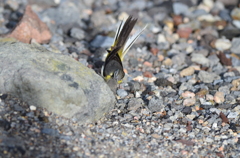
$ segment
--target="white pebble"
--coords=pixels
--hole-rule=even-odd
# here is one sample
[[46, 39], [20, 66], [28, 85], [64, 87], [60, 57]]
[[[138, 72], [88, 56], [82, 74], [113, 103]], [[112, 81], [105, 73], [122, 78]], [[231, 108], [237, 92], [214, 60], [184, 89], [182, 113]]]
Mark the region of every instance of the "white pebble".
[[37, 109], [36, 106], [32, 105], [31, 104], [30, 109], [31, 111], [35, 111]]
[[228, 118], [233, 118], [231, 119], [237, 118], [237, 117], [239, 113], [237, 112], [230, 112], [227, 117]]

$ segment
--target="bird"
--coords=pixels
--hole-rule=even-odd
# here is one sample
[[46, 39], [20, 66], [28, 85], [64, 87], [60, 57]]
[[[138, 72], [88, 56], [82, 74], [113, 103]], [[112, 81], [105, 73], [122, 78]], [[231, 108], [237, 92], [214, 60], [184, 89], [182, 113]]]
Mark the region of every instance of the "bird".
[[147, 25], [141, 30], [130, 36], [130, 34], [134, 27], [138, 19], [130, 15], [127, 19], [126, 21], [122, 20], [115, 34], [114, 40], [112, 45], [111, 46], [107, 51], [108, 53], [101, 71], [101, 73], [104, 79], [111, 89], [112, 91], [116, 91], [117, 85], [122, 82], [123, 79], [125, 75], [122, 62], [124, 58], [124, 57], [133, 44], [141, 34], [147, 26]]

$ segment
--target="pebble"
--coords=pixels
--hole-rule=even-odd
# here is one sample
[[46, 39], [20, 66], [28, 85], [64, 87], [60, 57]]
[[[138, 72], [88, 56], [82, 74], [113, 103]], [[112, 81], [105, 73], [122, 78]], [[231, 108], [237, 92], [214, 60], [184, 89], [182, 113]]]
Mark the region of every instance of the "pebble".
[[159, 43], [163, 43], [167, 42], [167, 41], [164, 35], [163, 34], [159, 34], [158, 37], [157, 43], [158, 42]]
[[121, 98], [123, 98], [127, 96], [128, 95], [127, 91], [126, 91], [123, 89], [118, 89], [117, 91], [117, 95]]
[[240, 9], [238, 8], [234, 8], [231, 13], [231, 17], [235, 20], [240, 20]]
[[224, 95], [230, 94], [230, 89], [231, 85], [227, 85], [219, 87], [218, 91], [222, 92]]
[[187, 91], [181, 94], [183, 98], [194, 98], [195, 97], [195, 93], [189, 92], [191, 91]]
[[222, 92], [217, 91], [214, 96], [214, 101], [217, 103], [223, 103], [225, 101], [224, 97], [224, 93]]
[[220, 10], [219, 15], [221, 18], [222, 19], [226, 21], [231, 21], [232, 19], [230, 15], [230, 14], [229, 10], [223, 9], [224, 10]]
[[240, 79], [235, 79], [237, 80], [233, 80], [232, 83], [233, 87], [230, 89], [233, 91], [239, 90], [240, 80]]
[[178, 54], [173, 56], [172, 58], [172, 62], [177, 65], [180, 66], [185, 64], [185, 62], [186, 54], [182, 53], [180, 53]]
[[[99, 74], [102, 65], [105, 58], [103, 54], [112, 45], [114, 34], [122, 19], [126, 18], [131, 14], [139, 18], [131, 34], [148, 25], [122, 61], [125, 73], [125, 77], [117, 90], [115, 107], [107, 112], [105, 116], [95, 122], [82, 125], [57, 115], [39, 107], [22, 102], [9, 94], [0, 96], [0, 110], [1, 114], [0, 127], [3, 131], [1, 138], [1, 150], [5, 157], [33, 157], [38, 154], [42, 157], [62, 157], [107, 157], [166, 157], [178, 157], [180, 152], [185, 157], [238, 157], [239, 118], [240, 107], [238, 103], [240, 99], [239, 84], [240, 63], [238, 58], [240, 41], [238, 37], [240, 33], [238, 0], [203, 0], [199, 2], [195, 1], [163, 1], [159, 2], [140, 0], [139, 2], [121, 1], [114, 0], [110, 1], [86, 1], [82, 3], [75, 1], [52, 2], [52, 0], [47, 2], [47, 6], [39, 6], [37, 2], [32, 8], [47, 25], [53, 35], [49, 44], [44, 44], [45, 48], [83, 63]], [[0, 9], [0, 32], [5, 33], [13, 28], [20, 17], [27, 2], [23, 1], [4, 1]], [[31, 40], [32, 44], [37, 43]], [[127, 12], [125, 8], [130, 8]]]
[[179, 15], [181, 14], [186, 15], [190, 14], [188, 7], [188, 6], [184, 4], [179, 2], [175, 2], [174, 4], [173, 2], [173, 8], [174, 14]]
[[105, 48], [109, 48], [112, 44], [113, 38], [107, 36], [97, 35], [91, 43], [90, 43], [92, 47], [93, 47], [100, 48], [98, 47]]
[[203, 55], [201, 54], [193, 53], [192, 56], [191, 61], [196, 63], [200, 64], [205, 67], [209, 67], [210, 65], [210, 60]]
[[214, 99], [213, 95], [207, 94], [206, 95], [206, 100], [210, 100], [210, 101], [214, 100]]
[[194, 98], [186, 98], [188, 99], [184, 99], [183, 104], [185, 106], [191, 106], [195, 104], [196, 103], [196, 99]]
[[36, 106], [32, 105], [29, 107], [31, 111], [35, 111], [37, 109]]
[[189, 106], [185, 106], [182, 111], [182, 113], [186, 115], [191, 113], [192, 112], [192, 108]]
[[230, 50], [231, 52], [236, 54], [240, 54], [239, 50], [240, 48], [240, 38], [234, 37], [232, 40], [232, 45]]
[[212, 143], [214, 140], [210, 138], [206, 138], [205, 141], [209, 143]]
[[155, 97], [153, 99], [152, 97], [148, 104], [148, 107], [151, 112], [157, 112], [165, 110], [164, 109], [163, 101], [159, 98]]
[[85, 38], [85, 32], [82, 30], [78, 28], [72, 28], [70, 31], [70, 36], [79, 40], [81, 40]]
[[183, 69], [180, 73], [181, 78], [182, 77], [186, 76], [190, 76], [193, 75], [195, 70], [194, 67], [190, 67]]
[[185, 116], [191, 120], [193, 120], [196, 116], [197, 115], [190, 114]]
[[200, 71], [198, 75], [198, 76], [202, 82], [203, 81], [205, 83], [212, 83], [215, 79], [219, 79], [220, 77], [218, 75], [204, 71]]
[[227, 117], [227, 118], [232, 119], [237, 119], [239, 114], [238, 112], [230, 112]]
[[192, 28], [188, 27], [182, 27], [178, 29], [177, 32], [178, 36], [181, 38], [189, 38], [189, 37], [192, 32]]
[[219, 18], [221, 17], [210, 15], [212, 14], [205, 14], [207, 15], [202, 15], [197, 18], [199, 21], [205, 21], [211, 23], [222, 20]]
[[240, 28], [240, 21], [238, 20], [233, 20], [232, 22], [234, 26], [238, 28], [239, 30]]
[[169, 58], [168, 58], [164, 60], [162, 64], [166, 66], [171, 66], [173, 64], [171, 59]]
[[231, 41], [227, 39], [217, 39], [214, 44], [216, 49], [220, 51], [224, 51], [230, 49], [232, 45]]

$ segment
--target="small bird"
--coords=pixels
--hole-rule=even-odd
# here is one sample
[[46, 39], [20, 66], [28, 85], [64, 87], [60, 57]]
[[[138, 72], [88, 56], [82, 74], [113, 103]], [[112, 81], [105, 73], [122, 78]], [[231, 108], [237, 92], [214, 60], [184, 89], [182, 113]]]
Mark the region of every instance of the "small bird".
[[131, 32], [137, 21], [137, 18], [133, 18], [132, 16], [129, 16], [126, 21], [121, 21], [120, 25], [119, 26], [115, 35], [114, 41], [111, 47], [107, 50], [108, 54], [105, 60], [105, 63], [102, 68], [102, 75], [104, 78], [106, 82], [112, 90], [112, 91], [116, 91], [117, 85], [122, 82], [123, 77], [124, 79], [125, 74], [123, 68], [122, 62], [124, 58], [125, 55], [133, 44], [144, 30], [146, 26], [140, 31], [131, 36], [130, 35]]

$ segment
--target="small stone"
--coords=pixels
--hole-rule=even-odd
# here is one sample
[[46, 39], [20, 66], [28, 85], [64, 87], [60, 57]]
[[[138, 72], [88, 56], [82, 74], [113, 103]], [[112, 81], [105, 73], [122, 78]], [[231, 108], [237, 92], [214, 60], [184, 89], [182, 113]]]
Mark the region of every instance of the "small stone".
[[213, 112], [217, 114], [218, 114], [219, 116], [221, 111], [219, 109], [215, 108], [211, 108], [209, 109], [212, 113]]
[[151, 48], [150, 50], [153, 55], [157, 55], [159, 51], [159, 49], [157, 48]]
[[225, 54], [221, 52], [219, 52], [218, 55], [217, 55], [220, 60], [221, 64], [228, 66], [232, 66], [232, 62], [230, 58], [227, 58]]
[[131, 98], [129, 102], [128, 103], [128, 110], [132, 110], [135, 111], [139, 108], [143, 106], [143, 104], [144, 104], [142, 99], [140, 98]]
[[238, 117], [239, 113], [240, 112], [230, 112], [227, 117], [227, 118], [232, 119], [236, 119]]
[[212, 125], [212, 128], [215, 129], [218, 127], [218, 126], [216, 122], [215, 121]]
[[135, 58], [130, 57], [129, 60], [129, 64], [134, 68], [138, 66], [138, 60]]
[[126, 91], [123, 89], [118, 89], [117, 91], [117, 95], [121, 98], [123, 98], [127, 96], [128, 95], [127, 91]]
[[222, 122], [227, 123], [229, 123], [229, 121], [225, 114], [224, 115], [221, 111], [220, 113], [220, 117], [222, 120]]
[[173, 64], [171, 59], [169, 58], [168, 58], [164, 60], [162, 64], [166, 66], [171, 66]]
[[32, 105], [29, 107], [31, 111], [35, 111], [37, 109], [36, 106]]
[[180, 91], [190, 90], [194, 88], [193, 87], [192, 84], [191, 84], [187, 82], [184, 82], [180, 85], [179, 90]]
[[216, 26], [218, 30], [222, 30], [226, 27], [227, 23], [225, 20], [220, 20], [222, 21], [217, 21], [215, 22], [215, 26]]
[[232, 45], [230, 40], [226, 39], [217, 39], [214, 44], [215, 48], [220, 51], [222, 51], [230, 49]]
[[192, 56], [191, 61], [196, 63], [200, 64], [205, 67], [209, 67], [210, 65], [210, 60], [207, 58], [202, 54], [197, 53], [193, 53]]
[[146, 61], [142, 64], [149, 67], [152, 67], [152, 63], [147, 61]]
[[159, 112], [164, 110], [163, 100], [162, 99], [157, 97], [153, 97], [153, 99], [152, 97], [148, 104], [148, 107], [150, 111], [155, 112]]
[[204, 98], [205, 96], [209, 91], [206, 89], [205, 88], [201, 89], [198, 93], [197, 91], [196, 96], [198, 96], [200, 98]]
[[207, 137], [205, 140], [206, 142], [210, 143], [214, 142], [214, 140], [210, 138]]
[[180, 38], [188, 38], [191, 33], [192, 33], [192, 29], [188, 27], [183, 27], [185, 28], [178, 28], [177, 33], [178, 34]]
[[183, 23], [183, 17], [180, 15], [173, 15], [173, 21], [175, 26], [177, 26], [182, 23]]
[[156, 34], [162, 31], [162, 28], [157, 26], [153, 26], [152, 25], [151, 30], [154, 34]]
[[186, 52], [190, 54], [191, 53], [195, 50], [194, 49], [192, 45], [190, 45], [186, 48]]
[[181, 78], [182, 77], [189, 76], [193, 75], [195, 70], [194, 67], [190, 67], [183, 69], [180, 73]]
[[203, 0], [203, 2], [202, 3], [209, 8], [213, 8], [214, 4], [215, 3], [211, 0]]
[[173, 86], [173, 83], [164, 78], [159, 78], [153, 83], [157, 86], [163, 86], [164, 87], [169, 86]]
[[195, 94], [193, 92], [187, 91], [183, 93], [182, 92], [182, 97], [185, 98], [194, 98], [195, 96]]
[[185, 53], [180, 53], [178, 54], [173, 56], [172, 58], [172, 62], [177, 65], [180, 66], [185, 64], [186, 62], [185, 63], [186, 55]]
[[160, 135], [153, 133], [155, 134], [151, 134], [152, 137], [156, 139], [160, 139], [162, 137]]
[[197, 116], [193, 114], [190, 114], [185, 116], [191, 120], [192, 120]]
[[213, 95], [207, 94], [206, 95], [206, 100], [210, 100], [210, 101], [214, 100], [214, 99]]
[[187, 115], [191, 113], [192, 112], [192, 108], [189, 106], [185, 106], [182, 111], [183, 114]]
[[204, 71], [200, 71], [198, 75], [198, 76], [202, 82], [203, 81], [205, 83], [211, 83], [216, 79], [220, 79], [220, 76], [217, 75], [213, 73], [211, 73]]
[[240, 20], [233, 20], [232, 22], [234, 26], [238, 28], [239, 30], [240, 28]]
[[224, 93], [222, 92], [217, 91], [214, 96], [214, 101], [217, 103], [223, 103], [225, 101], [224, 97]]
[[158, 54], [158, 61], [163, 61], [164, 60], [164, 56], [160, 54], [159, 56]]
[[[176, 141], [181, 143], [187, 146], [194, 146], [195, 142], [189, 140], [179, 139], [181, 140], [176, 140]], [[186, 154], [187, 154], [187, 153], [186, 152]]]
[[70, 31], [70, 36], [79, 40], [81, 40], [85, 38], [85, 33], [82, 29], [76, 28], [72, 28]]
[[232, 45], [230, 50], [231, 52], [236, 54], [240, 54], [240, 50], [239, 52], [240, 48], [240, 38], [238, 37], [234, 37], [232, 40]]
[[181, 128], [179, 130], [180, 133], [186, 133], [187, 131], [187, 129]]
[[237, 80], [233, 80], [232, 83], [233, 87], [231, 89], [232, 91], [236, 91], [239, 90], [240, 83], [240, 79], [235, 79]]
[[190, 14], [189, 9], [189, 7], [187, 5], [180, 2], [177, 2], [173, 3], [173, 10], [174, 14], [179, 15], [181, 14], [186, 15]]
[[185, 106], [191, 106], [195, 104], [196, 103], [196, 99], [194, 98], [186, 98], [188, 99], [184, 99], [183, 104]]
[[168, 131], [171, 130], [173, 124], [171, 123], [166, 123], [164, 126], [164, 130]]
[[111, 37], [99, 35], [97, 35], [91, 43], [90, 43], [92, 47], [93, 47], [100, 48], [98, 47], [105, 48], [109, 48], [111, 46], [114, 39]]
[[153, 75], [151, 72], [147, 71], [146, 70], [143, 74], [144, 77], [151, 78]]
[[230, 94], [229, 86], [231, 85], [224, 85], [226, 86], [222, 86], [218, 88], [218, 91], [223, 92], [224, 95]]
[[231, 17], [235, 20], [240, 20], [240, 8], [234, 8], [231, 13]]
[[167, 42], [165, 36], [163, 34], [159, 34], [158, 37], [157, 43], [163, 43]]
[[212, 105], [212, 103], [211, 102], [207, 102], [204, 98], [199, 98], [199, 100], [201, 104], [202, 107], [205, 107], [210, 108], [208, 107]]
[[223, 83], [223, 80], [219, 79], [218, 80], [214, 80], [213, 85], [217, 85]]
[[199, 21], [205, 21], [211, 23], [222, 20], [219, 18], [221, 17], [215, 16], [214, 16], [211, 14], [205, 14], [207, 15], [202, 15], [197, 18]]

